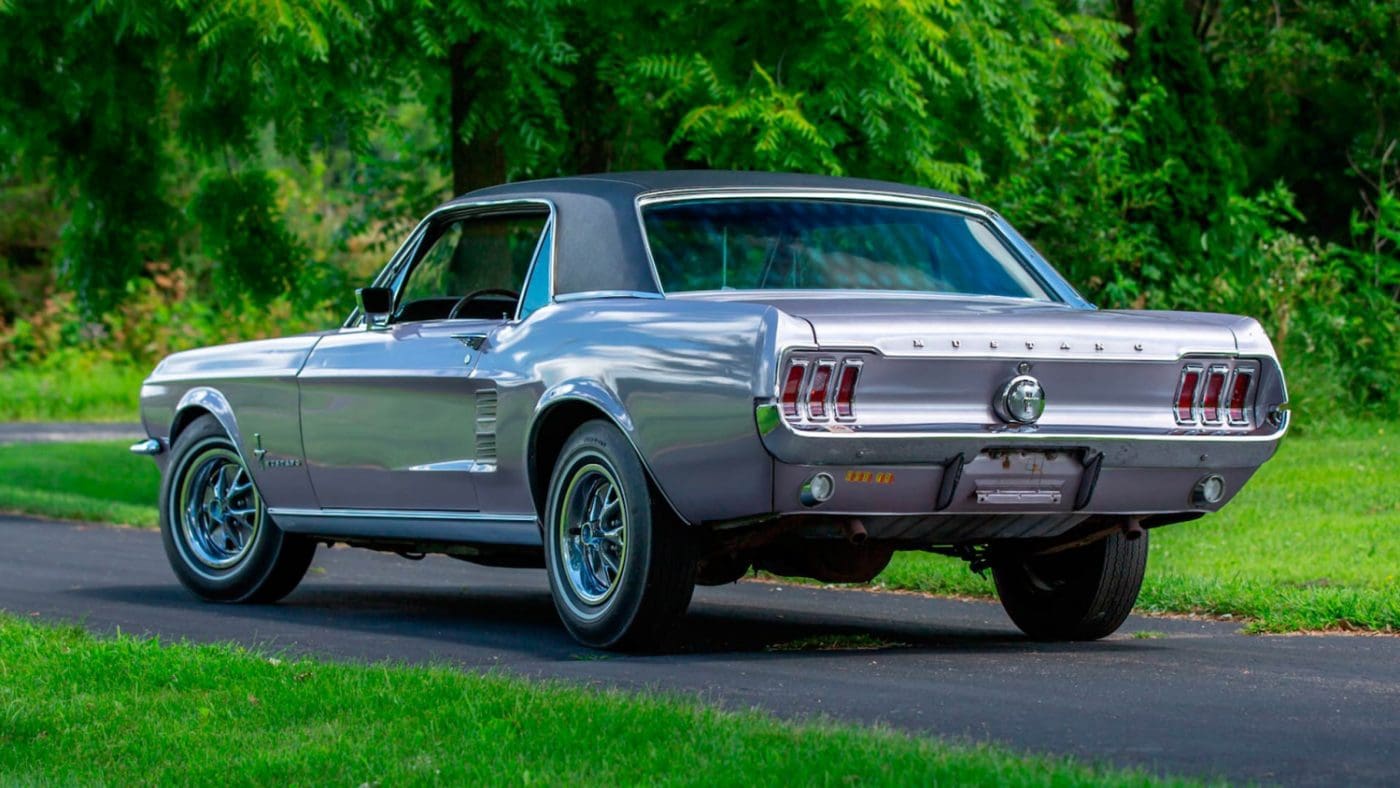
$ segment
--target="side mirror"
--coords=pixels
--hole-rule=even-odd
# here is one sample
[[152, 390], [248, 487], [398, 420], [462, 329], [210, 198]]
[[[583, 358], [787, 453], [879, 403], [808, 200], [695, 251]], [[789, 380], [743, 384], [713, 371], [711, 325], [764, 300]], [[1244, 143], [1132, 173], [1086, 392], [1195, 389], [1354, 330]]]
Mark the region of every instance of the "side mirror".
[[388, 327], [393, 308], [393, 293], [391, 289], [379, 287], [366, 287], [355, 290], [358, 307], [365, 318], [367, 328], [371, 330], [380, 330]]

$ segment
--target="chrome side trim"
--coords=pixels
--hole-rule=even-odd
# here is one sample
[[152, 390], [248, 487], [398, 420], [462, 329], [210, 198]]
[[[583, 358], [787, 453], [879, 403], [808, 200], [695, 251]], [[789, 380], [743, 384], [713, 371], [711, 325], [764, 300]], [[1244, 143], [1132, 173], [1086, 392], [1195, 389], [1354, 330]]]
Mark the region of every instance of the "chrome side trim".
[[148, 456], [155, 456], [161, 454], [164, 450], [164, 445], [157, 439], [152, 438], [133, 444], [129, 447], [129, 451], [134, 454]]
[[657, 300], [664, 299], [662, 294], [654, 292], [623, 290], [600, 290], [598, 291], [577, 291], [555, 296], [554, 301], [558, 303], [599, 299], [622, 298], [637, 298]]
[[268, 508], [269, 514], [303, 517], [338, 517], [368, 519], [445, 520], [535, 523], [537, 518], [533, 515], [480, 513], [482, 512], [461, 512], [432, 510], [334, 509], [277, 508]]
[[496, 468], [495, 462], [484, 462], [477, 460], [452, 460], [448, 461], [410, 466], [407, 470], [415, 472], [456, 472], [481, 473], [494, 472]]
[[324, 538], [346, 540], [489, 544], [520, 547], [539, 547], [542, 543], [535, 515], [500, 514], [468, 512], [385, 510], [268, 508], [268, 513], [284, 531]]
[[[839, 431], [795, 429], [790, 422], [784, 421], [787, 431], [795, 438], [850, 440], [976, 440], [989, 445], [1004, 446], [1020, 443], [1061, 444], [1080, 442], [1128, 442], [1149, 441], [1198, 442], [1202, 441], [1230, 443], [1279, 441], [1287, 430], [1289, 411], [1283, 410], [1284, 420], [1277, 431], [1266, 434], [1227, 433], [1222, 430], [1210, 431], [1185, 431], [1178, 433], [1072, 433], [1025, 431], [1015, 428], [990, 431], [978, 424], [963, 432], [879, 431], [847, 428]], [[777, 403], [759, 403], [756, 407], [756, 418], [764, 424], [773, 416], [762, 412], [767, 409], [778, 411]]]

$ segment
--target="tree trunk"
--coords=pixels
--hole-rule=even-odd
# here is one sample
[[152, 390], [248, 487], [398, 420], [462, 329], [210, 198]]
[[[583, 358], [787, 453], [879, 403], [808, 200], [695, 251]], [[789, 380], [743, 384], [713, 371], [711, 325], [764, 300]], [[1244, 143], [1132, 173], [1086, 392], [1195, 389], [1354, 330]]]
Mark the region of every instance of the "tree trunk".
[[463, 138], [463, 129], [482, 78], [472, 60], [472, 51], [478, 44], [477, 37], [453, 44], [449, 51], [450, 87], [451, 160], [454, 194], [459, 195], [476, 189], [504, 183], [506, 175], [505, 153], [498, 130], [478, 130], [469, 141]]
[[1127, 55], [1117, 66], [1120, 75], [1125, 74], [1129, 63], [1133, 58], [1135, 46], [1135, 40], [1140, 24], [1135, 5], [1135, 0], [1114, 0], [1116, 21], [1127, 28], [1127, 32], [1122, 36], [1120, 42]]

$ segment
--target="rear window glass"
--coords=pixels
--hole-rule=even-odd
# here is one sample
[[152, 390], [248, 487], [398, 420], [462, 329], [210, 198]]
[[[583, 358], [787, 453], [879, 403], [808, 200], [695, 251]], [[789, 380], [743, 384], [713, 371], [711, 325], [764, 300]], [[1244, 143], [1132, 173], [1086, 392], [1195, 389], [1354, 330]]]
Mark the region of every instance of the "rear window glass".
[[643, 209], [644, 225], [661, 284], [667, 292], [718, 290], [816, 289], [890, 290], [997, 296], [1053, 300], [1044, 287], [983, 218], [954, 211], [850, 201], [788, 198], [712, 199], [656, 204]]

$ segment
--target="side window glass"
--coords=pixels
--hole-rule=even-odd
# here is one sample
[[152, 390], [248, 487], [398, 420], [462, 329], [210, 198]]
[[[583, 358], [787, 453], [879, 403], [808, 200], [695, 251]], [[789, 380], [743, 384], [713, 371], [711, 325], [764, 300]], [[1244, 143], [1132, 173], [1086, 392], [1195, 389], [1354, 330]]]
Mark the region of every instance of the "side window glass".
[[[428, 231], [423, 240], [423, 249], [399, 286], [395, 323], [446, 319], [457, 308], [457, 317], [495, 319], [515, 313], [517, 298], [548, 220], [548, 214], [542, 210], [525, 213], [477, 215], [448, 220]], [[482, 290], [496, 290], [517, 293], [516, 297], [500, 293], [482, 294], [458, 306], [464, 297]]]
[[553, 228], [551, 223], [546, 227], [521, 298], [520, 319], [523, 320], [535, 311], [549, 303], [550, 297], [552, 262], [552, 236]]

